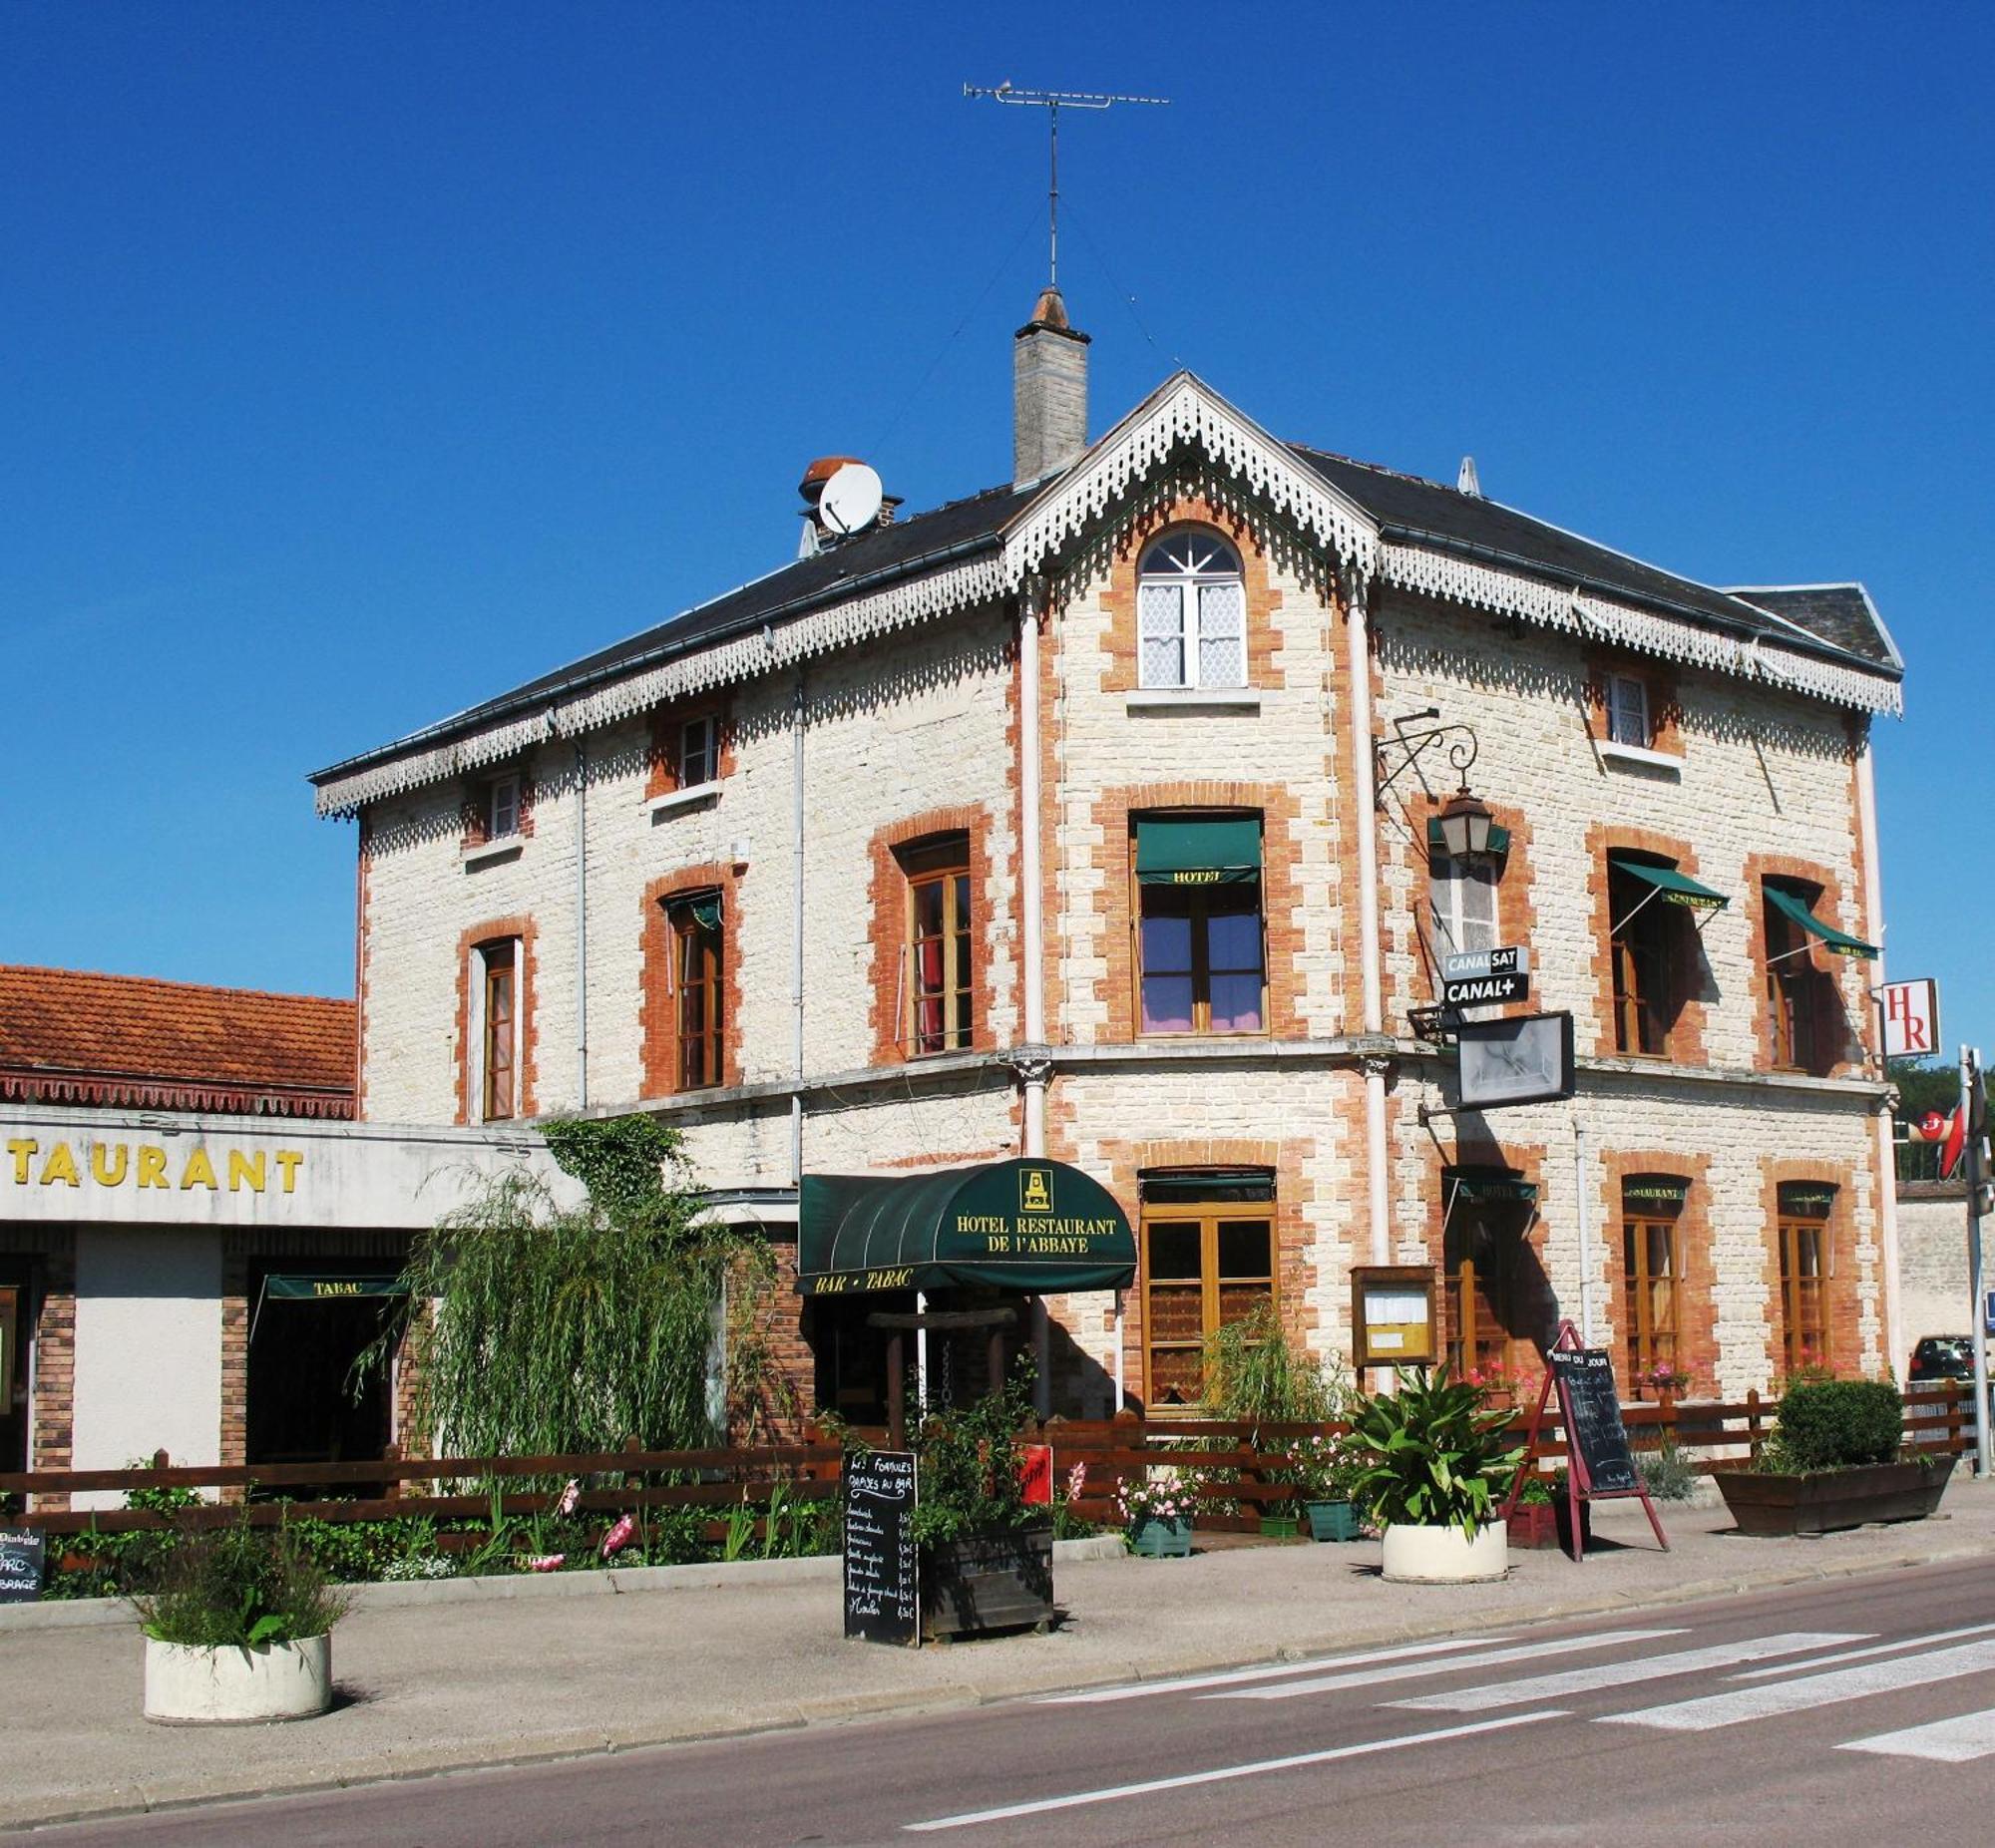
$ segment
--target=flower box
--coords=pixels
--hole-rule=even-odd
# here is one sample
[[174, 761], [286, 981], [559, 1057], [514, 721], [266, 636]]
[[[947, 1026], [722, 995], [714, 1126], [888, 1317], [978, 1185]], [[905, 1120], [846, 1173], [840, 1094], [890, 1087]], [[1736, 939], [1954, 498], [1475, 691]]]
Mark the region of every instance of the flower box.
[[1188, 1517], [1145, 1516], [1133, 1521], [1127, 1531], [1130, 1551], [1139, 1557], [1154, 1558], [1189, 1557], [1192, 1551], [1192, 1520]]
[[[1569, 1504], [1561, 1497], [1551, 1503], [1518, 1504], [1508, 1516], [1508, 1541], [1510, 1546], [1528, 1550], [1561, 1550], [1572, 1556]], [[1581, 1538], [1583, 1546], [1590, 1546], [1592, 1541], [1590, 1503], [1582, 1499], [1580, 1506]]]
[[1050, 1525], [1008, 1529], [992, 1529], [921, 1548], [920, 1593], [923, 1639], [932, 1641], [1026, 1627], [1049, 1630], [1053, 1619]]
[[1296, 1538], [1299, 1532], [1299, 1517], [1294, 1514], [1263, 1514], [1259, 1519], [1259, 1529], [1262, 1537], [1283, 1538]]
[[1317, 1542], [1350, 1542], [1362, 1539], [1363, 1529], [1356, 1508], [1347, 1500], [1310, 1501], [1304, 1505], [1312, 1537]]
[[1782, 1474], [1727, 1470], [1712, 1473], [1741, 1534], [1759, 1537], [1815, 1535], [1871, 1523], [1923, 1519], [1936, 1510], [1956, 1461], [1949, 1456], [1800, 1474]]

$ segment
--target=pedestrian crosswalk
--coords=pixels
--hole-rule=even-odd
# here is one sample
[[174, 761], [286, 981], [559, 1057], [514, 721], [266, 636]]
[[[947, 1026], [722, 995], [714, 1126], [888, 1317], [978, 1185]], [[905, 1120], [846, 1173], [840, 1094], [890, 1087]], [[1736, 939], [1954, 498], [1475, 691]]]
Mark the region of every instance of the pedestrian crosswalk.
[[1995, 1754], [1995, 1707], [1845, 1742], [1838, 1749], [1932, 1759], [1943, 1762], [1965, 1762]]

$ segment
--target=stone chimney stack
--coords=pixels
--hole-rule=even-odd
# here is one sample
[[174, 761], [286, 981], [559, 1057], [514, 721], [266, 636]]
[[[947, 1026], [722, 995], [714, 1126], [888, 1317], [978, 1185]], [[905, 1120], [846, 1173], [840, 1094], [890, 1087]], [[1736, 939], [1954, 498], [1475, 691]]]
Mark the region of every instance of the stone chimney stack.
[[1020, 486], [1064, 467], [1081, 455], [1087, 444], [1087, 335], [1070, 328], [1059, 290], [1049, 286], [1040, 294], [1030, 321], [1015, 333], [1013, 355], [1014, 407], [1013, 483]]

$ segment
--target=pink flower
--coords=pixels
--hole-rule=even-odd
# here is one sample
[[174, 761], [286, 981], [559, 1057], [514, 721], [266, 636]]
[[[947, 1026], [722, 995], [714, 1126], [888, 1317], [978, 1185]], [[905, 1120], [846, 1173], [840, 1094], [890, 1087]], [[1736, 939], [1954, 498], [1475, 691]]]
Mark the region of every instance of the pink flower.
[[530, 1558], [525, 1562], [527, 1570], [539, 1573], [560, 1571], [566, 1563], [566, 1554], [549, 1554]]
[[600, 1549], [601, 1557], [607, 1558], [627, 1547], [636, 1536], [636, 1523], [633, 1516], [626, 1513], [618, 1518], [603, 1536]]
[[1081, 1496], [1086, 1477], [1086, 1466], [1084, 1461], [1075, 1463], [1068, 1473], [1066, 1491], [1068, 1500], [1075, 1500]]
[[557, 1512], [564, 1517], [573, 1515], [580, 1501], [581, 1489], [579, 1479], [570, 1479], [562, 1493], [557, 1504]]

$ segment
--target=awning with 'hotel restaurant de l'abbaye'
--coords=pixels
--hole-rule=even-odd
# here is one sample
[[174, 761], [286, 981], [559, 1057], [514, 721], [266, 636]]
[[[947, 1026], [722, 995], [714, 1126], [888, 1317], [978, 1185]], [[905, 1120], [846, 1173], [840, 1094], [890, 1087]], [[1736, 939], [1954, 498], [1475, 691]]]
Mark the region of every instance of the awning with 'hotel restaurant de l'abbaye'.
[[1052, 1161], [1015, 1159], [905, 1177], [805, 1175], [799, 1196], [798, 1291], [812, 1296], [981, 1286], [1035, 1294], [1127, 1289], [1137, 1264], [1135, 1236], [1122, 1209], [1098, 1181], [1070, 1166]]

